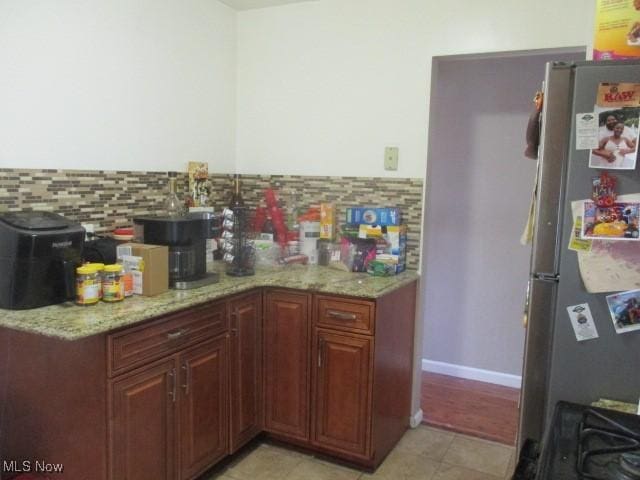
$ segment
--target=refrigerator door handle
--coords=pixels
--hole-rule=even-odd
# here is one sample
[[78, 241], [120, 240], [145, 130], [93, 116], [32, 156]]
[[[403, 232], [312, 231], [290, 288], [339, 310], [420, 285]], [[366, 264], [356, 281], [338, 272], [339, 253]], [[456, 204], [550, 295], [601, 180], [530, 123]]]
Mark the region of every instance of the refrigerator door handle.
[[558, 283], [560, 278], [560, 274], [548, 273], [541, 272], [537, 272], [533, 274], [533, 279], [540, 281], [552, 283]]

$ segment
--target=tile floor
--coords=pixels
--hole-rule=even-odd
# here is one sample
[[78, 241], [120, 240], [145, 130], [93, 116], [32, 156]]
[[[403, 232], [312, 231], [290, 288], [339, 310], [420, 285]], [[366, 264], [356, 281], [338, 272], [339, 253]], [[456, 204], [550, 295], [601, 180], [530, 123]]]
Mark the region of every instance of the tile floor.
[[239, 456], [226, 466], [202, 478], [208, 480], [425, 480], [499, 480], [510, 479], [514, 466], [514, 448], [496, 443], [421, 425], [418, 429], [409, 430], [375, 473], [371, 474], [331, 463], [311, 455], [304, 454], [267, 443], [262, 443]]

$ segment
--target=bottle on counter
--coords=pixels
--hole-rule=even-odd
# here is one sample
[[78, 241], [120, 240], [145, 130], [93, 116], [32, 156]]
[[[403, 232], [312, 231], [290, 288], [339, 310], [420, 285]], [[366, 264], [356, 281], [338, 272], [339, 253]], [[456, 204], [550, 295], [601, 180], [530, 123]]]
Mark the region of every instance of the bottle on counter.
[[171, 217], [180, 216], [185, 213], [184, 204], [180, 200], [177, 194], [177, 172], [168, 172], [169, 180], [169, 189], [170, 191], [165, 200], [164, 204], [167, 215]]
[[234, 177], [232, 184], [232, 195], [231, 200], [229, 206], [230, 209], [233, 209], [237, 207], [244, 207], [244, 201], [242, 197], [241, 190], [241, 182], [240, 177], [237, 173]]
[[261, 233], [269, 234], [275, 243], [276, 240], [277, 241], [276, 235], [274, 229], [272, 217], [268, 214], [267, 217], [263, 225]]
[[330, 240], [324, 239], [320, 239], [317, 241], [318, 251], [318, 265], [325, 266], [329, 266], [331, 259], [331, 244]]
[[86, 264], [76, 269], [76, 304], [85, 306], [97, 304], [100, 300], [101, 288], [101, 280], [97, 265], [95, 264]]

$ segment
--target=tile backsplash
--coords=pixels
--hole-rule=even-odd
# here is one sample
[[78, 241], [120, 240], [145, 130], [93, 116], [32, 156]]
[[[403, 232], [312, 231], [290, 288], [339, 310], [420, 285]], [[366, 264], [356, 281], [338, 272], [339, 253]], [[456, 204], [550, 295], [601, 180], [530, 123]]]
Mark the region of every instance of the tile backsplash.
[[[80, 222], [94, 224], [97, 232], [107, 232], [116, 227], [130, 225], [132, 217], [146, 215], [160, 214], [165, 196], [168, 192], [167, 172], [97, 171], [44, 169], [40, 170], [2, 168], [0, 172], [0, 211], [41, 210], [53, 211]], [[310, 176], [242, 175], [242, 194], [247, 204], [251, 206], [259, 205], [264, 189], [270, 186], [278, 190], [296, 192], [299, 207], [304, 209], [322, 202], [335, 202], [338, 213], [338, 223], [344, 216], [344, 209], [348, 206], [396, 206], [402, 209], [404, 222], [408, 224], [407, 260], [409, 268], [417, 268], [418, 264], [421, 228], [422, 178], [395, 178]], [[211, 201], [217, 211], [229, 201], [231, 175], [211, 174], [212, 192]], [[178, 193], [183, 194], [187, 192], [187, 173], [180, 173], [178, 177]]]

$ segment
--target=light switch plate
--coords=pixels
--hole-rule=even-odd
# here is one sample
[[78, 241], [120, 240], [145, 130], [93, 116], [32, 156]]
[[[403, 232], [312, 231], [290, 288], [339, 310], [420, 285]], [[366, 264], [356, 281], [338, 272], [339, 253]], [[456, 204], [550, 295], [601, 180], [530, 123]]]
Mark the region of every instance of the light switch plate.
[[384, 168], [386, 170], [394, 170], [392, 171], [398, 170], [398, 165], [399, 147], [385, 147]]

